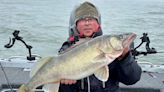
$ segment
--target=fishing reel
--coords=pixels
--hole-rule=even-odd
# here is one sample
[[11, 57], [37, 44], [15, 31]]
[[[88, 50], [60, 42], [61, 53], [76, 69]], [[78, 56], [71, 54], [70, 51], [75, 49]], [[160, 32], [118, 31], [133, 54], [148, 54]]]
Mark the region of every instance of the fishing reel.
[[[145, 56], [149, 54], [153, 54], [160, 53], [160, 52], [157, 52], [155, 48], [151, 47], [153, 48], [150, 48], [150, 40], [148, 34], [149, 33], [143, 33], [143, 36], [139, 39], [141, 39], [141, 43], [133, 49], [131, 50], [132, 54], [136, 60], [136, 56], [143, 55]], [[145, 47], [146, 51], [138, 51], [137, 49], [142, 45], [144, 44], [142, 43], [145, 43]], [[163, 52], [161, 52], [161, 53], [162, 53]]]
[[31, 55], [31, 51], [32, 47], [31, 45], [27, 45], [25, 41], [24, 42], [23, 37], [20, 37], [19, 34], [20, 31], [19, 30], [15, 30], [13, 33], [14, 38], [13, 36], [12, 40], [11, 42], [11, 38], [8, 39], [10, 39], [8, 44], [4, 45], [5, 48], [11, 48], [14, 44], [16, 40], [20, 41], [25, 45], [28, 50], [29, 54], [29, 56], [27, 56], [27, 60], [31, 60], [29, 61], [35, 60], [35, 57]]

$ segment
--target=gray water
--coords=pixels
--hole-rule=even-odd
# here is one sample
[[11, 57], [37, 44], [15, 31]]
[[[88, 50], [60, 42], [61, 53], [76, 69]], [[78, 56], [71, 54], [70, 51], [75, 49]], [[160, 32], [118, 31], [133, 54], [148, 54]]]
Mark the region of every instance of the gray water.
[[[32, 54], [36, 54], [42, 56], [52, 55], [56, 55], [59, 49], [63, 42], [67, 39], [68, 35], [68, 29], [69, 17], [70, 13], [74, 7], [82, 1], [74, 0], [17, 0], [0, 0], [0, 58], [7, 58], [13, 56], [19, 56], [19, 55], [23, 56], [28, 54], [28, 52], [23, 44], [17, 41], [13, 47], [9, 49], [4, 48], [4, 45], [8, 43], [10, 37], [12, 37], [13, 30], [20, 30], [20, 34], [27, 43], [28, 44], [33, 46], [32, 50]], [[150, 47], [155, 47], [159, 51], [163, 51], [164, 43], [164, 0], [92, 0], [99, 9], [101, 13], [102, 19], [102, 27], [104, 34], [116, 33], [131, 32], [135, 32], [138, 36], [135, 41], [135, 45], [138, 45], [140, 42], [140, 38], [143, 32], [148, 32], [151, 42]], [[164, 52], [159, 54], [150, 55], [143, 57], [144, 56], [139, 57], [138, 61], [145, 61], [162, 64], [164, 63]], [[146, 50], [143, 45], [140, 50]]]

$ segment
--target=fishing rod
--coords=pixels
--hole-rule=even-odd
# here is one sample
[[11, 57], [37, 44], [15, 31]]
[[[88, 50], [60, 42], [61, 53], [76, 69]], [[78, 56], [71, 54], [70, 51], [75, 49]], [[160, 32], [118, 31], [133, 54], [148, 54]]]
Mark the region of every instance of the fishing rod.
[[[131, 50], [132, 54], [136, 60], [136, 56], [143, 55], [145, 56], [149, 54], [163, 53], [164, 53], [164, 51], [162, 51], [158, 52], [155, 48], [151, 47], [153, 48], [150, 48], [150, 40], [148, 34], [149, 33], [143, 33], [143, 36], [139, 39], [141, 39], [141, 43], [133, 49]], [[145, 43], [145, 47], [146, 51], [138, 51], [137, 49], [142, 45], [144, 44], [142, 43]]]
[[5, 71], [3, 66], [2, 65], [0, 61], [0, 65], [1, 69], [4, 74], [4, 76], [7, 82], [8, 87], [9, 87], [11, 92], [15, 92], [14, 91], [11, 84]]
[[35, 57], [31, 55], [31, 51], [32, 47], [31, 45], [27, 45], [25, 41], [24, 42], [23, 37], [20, 37], [19, 34], [20, 31], [19, 30], [15, 30], [13, 33], [14, 38], [13, 36], [12, 41], [11, 43], [11, 38], [8, 39], [10, 39], [8, 44], [4, 45], [5, 48], [11, 48], [14, 44], [16, 40], [20, 41], [25, 45], [28, 50], [29, 54], [29, 56], [27, 56], [27, 60], [31, 60], [29, 61], [35, 60]]

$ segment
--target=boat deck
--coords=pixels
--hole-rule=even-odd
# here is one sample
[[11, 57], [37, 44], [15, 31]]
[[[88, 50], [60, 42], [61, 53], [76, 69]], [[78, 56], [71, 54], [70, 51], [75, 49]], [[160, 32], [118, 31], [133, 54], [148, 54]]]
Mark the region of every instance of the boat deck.
[[[164, 73], [149, 73], [143, 72], [142, 75], [141, 80], [134, 85], [131, 85], [127, 86], [123, 84], [120, 83], [121, 88], [121, 92], [164, 92]], [[24, 71], [24, 69], [23, 68], [9, 67], [5, 67], [4, 69], [8, 78], [8, 79], [11, 84], [13, 88], [17, 88], [22, 84], [27, 82], [29, 79], [29, 71]], [[12, 92], [10, 91], [4, 91], [6, 90], [10, 90], [7, 84], [8, 84], [5, 77], [3, 72], [1, 68], [0, 71], [0, 88], [1, 92]], [[36, 92], [44, 92], [40, 90], [39, 90]], [[13, 89], [15, 90], [17, 89]]]

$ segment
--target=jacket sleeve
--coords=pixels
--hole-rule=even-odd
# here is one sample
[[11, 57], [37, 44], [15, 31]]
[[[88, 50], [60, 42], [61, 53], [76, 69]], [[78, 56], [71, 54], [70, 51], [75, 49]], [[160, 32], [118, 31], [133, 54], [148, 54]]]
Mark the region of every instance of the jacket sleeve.
[[118, 78], [117, 79], [121, 82], [127, 85], [131, 85], [136, 83], [136, 82], [140, 80], [142, 70], [141, 69], [141, 68], [134, 59], [131, 53], [129, 52], [122, 60], [118, 60], [118, 64], [117, 69], [118, 76], [117, 76]]

